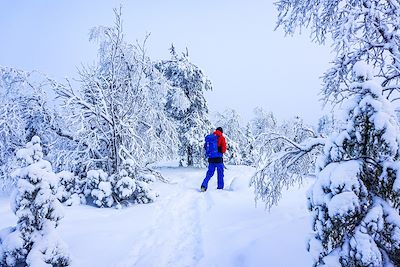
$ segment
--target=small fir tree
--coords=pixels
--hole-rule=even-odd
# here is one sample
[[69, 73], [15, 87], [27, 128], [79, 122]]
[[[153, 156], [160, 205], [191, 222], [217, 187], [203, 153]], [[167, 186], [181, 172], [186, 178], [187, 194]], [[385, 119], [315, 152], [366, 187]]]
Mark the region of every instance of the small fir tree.
[[62, 216], [61, 207], [56, 197], [56, 190], [57, 180], [50, 163], [43, 159], [43, 155], [39, 137], [34, 136], [31, 141], [27, 143], [26, 147], [17, 151], [17, 156], [21, 161], [23, 167], [17, 169], [14, 174], [18, 179], [17, 190], [12, 208], [18, 219], [17, 226], [13, 228], [9, 228], [6, 235], [0, 235], [0, 266], [42, 266], [48, 264], [52, 266], [68, 266], [71, 262], [65, 246], [61, 239], [56, 235], [55, 228], [57, 227]]

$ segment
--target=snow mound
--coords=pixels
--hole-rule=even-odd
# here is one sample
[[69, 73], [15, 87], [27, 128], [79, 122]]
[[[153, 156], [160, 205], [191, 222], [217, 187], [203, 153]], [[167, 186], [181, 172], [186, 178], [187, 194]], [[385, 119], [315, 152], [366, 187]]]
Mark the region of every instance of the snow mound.
[[234, 177], [231, 182], [229, 186], [228, 190], [233, 191], [240, 191], [247, 190], [249, 187], [249, 179], [246, 178], [248, 177]]

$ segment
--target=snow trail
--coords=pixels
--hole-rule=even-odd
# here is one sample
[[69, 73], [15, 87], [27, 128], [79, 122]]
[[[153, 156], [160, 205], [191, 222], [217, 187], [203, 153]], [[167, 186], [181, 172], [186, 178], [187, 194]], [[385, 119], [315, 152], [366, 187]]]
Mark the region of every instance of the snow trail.
[[[193, 184], [186, 185], [187, 178], [175, 175], [167, 178], [172, 182], [168, 184], [161, 185], [160, 192], [161, 194], [154, 205], [155, 214], [150, 227], [142, 233], [138, 240], [145, 240], [134, 245], [131, 252], [127, 258], [117, 265], [121, 267], [128, 266], [195, 266], [203, 256], [201, 219], [207, 207], [204, 201], [204, 195], [200, 194]], [[166, 168], [165, 171], [176, 173], [176, 168]], [[164, 188], [172, 185], [176, 189], [173, 191]], [[161, 193], [168, 190], [168, 194]], [[157, 261], [153, 260], [157, 257]]]
[[[144, 244], [138, 244], [133, 247], [133, 253], [121, 264], [116, 266], [196, 266], [196, 263], [203, 257], [202, 246], [201, 228], [200, 221], [205, 208], [198, 193], [193, 191], [187, 191], [182, 195], [177, 193], [165, 199], [156, 206], [156, 216], [150, 228], [142, 236], [141, 240], [145, 240]], [[156, 263], [153, 258], [157, 258]]]

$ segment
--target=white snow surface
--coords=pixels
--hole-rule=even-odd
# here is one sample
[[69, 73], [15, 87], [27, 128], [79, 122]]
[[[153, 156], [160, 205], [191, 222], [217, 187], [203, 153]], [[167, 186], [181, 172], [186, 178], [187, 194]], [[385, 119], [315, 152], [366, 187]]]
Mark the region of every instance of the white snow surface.
[[[254, 168], [243, 166], [227, 166], [225, 173], [225, 190], [216, 190], [216, 177], [211, 178], [207, 193], [198, 192], [207, 169], [195, 168], [182, 168], [172, 164], [163, 164], [156, 167], [170, 183], [155, 182], [155, 188], [160, 194], [154, 203], [134, 206], [121, 209], [98, 208], [86, 205], [65, 207], [65, 216], [57, 229], [61, 237], [68, 246], [73, 266], [119, 267], [138, 266], [154, 267], [165, 266], [222, 266], [312, 266], [312, 257], [306, 250], [306, 240], [310, 231], [310, 216], [306, 207], [306, 192], [313, 181], [307, 178], [303, 185], [284, 192], [283, 197], [278, 206], [272, 208], [270, 212], [265, 210], [262, 202], [255, 206], [253, 189], [248, 187], [249, 179], [254, 172]], [[9, 198], [1, 197], [0, 202], [0, 229], [16, 225], [16, 217], [11, 211]]]

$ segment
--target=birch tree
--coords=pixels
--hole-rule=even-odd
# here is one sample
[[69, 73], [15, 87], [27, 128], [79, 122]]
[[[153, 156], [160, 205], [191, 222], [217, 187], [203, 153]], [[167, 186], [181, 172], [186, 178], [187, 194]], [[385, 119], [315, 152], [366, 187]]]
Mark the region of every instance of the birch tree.
[[102, 169], [111, 174], [117, 173], [125, 160], [130, 159], [138, 169], [143, 168], [147, 164], [159, 159], [174, 155], [175, 145], [177, 138], [174, 124], [166, 115], [164, 111], [164, 100], [167, 88], [162, 76], [153, 66], [145, 51], [146, 37], [143, 43], [128, 44], [124, 38], [121, 10], [114, 10], [116, 19], [114, 27], [96, 27], [91, 30], [90, 40], [96, 41], [100, 44], [97, 64], [82, 68], [80, 72], [80, 87], [78, 91], [69, 83], [61, 84], [54, 81], [53, 86], [67, 109], [71, 111], [68, 121], [72, 124], [79, 141], [76, 151], [76, 157], [80, 159], [85, 170], [96, 168]]

